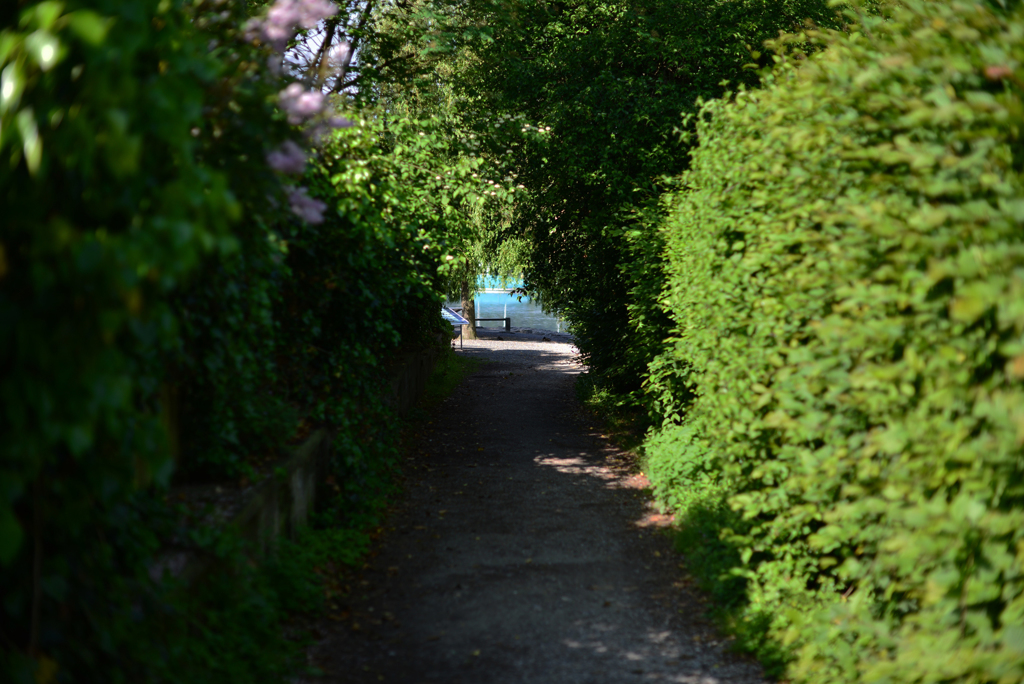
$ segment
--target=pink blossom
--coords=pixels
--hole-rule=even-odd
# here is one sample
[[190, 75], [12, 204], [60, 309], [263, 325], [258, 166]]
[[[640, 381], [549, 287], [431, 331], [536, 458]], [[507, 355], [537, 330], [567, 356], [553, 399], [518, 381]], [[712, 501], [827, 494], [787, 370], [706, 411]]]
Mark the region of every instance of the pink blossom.
[[996, 81], [1011, 77], [1013, 73], [1012, 69], [1005, 65], [990, 65], [985, 68], [984, 73], [986, 77], [990, 80]]
[[290, 83], [286, 88], [279, 92], [279, 101], [282, 107], [289, 109], [302, 93], [305, 92], [301, 83]]
[[296, 188], [288, 185], [285, 189], [287, 194], [292, 212], [308, 223], [313, 224], [318, 224], [322, 223], [324, 219], [323, 215], [327, 208], [325, 203], [308, 196], [308, 189], [304, 187]]
[[325, 97], [321, 91], [306, 91], [300, 83], [292, 83], [279, 93], [279, 101], [283, 109], [287, 112], [289, 123], [296, 125], [318, 114], [323, 110], [325, 103]]
[[297, 29], [306, 29], [315, 27], [319, 21], [337, 13], [336, 7], [326, 0], [277, 0], [270, 8], [263, 19], [250, 24], [249, 28], [256, 28], [263, 39], [279, 51], [283, 51], [287, 45], [287, 41], [294, 36]]
[[346, 41], [341, 44], [335, 46], [331, 49], [330, 56], [330, 63], [340, 66], [347, 62], [351, 49], [350, 44]]
[[322, 92], [314, 91], [306, 92], [299, 96], [293, 108], [298, 115], [304, 117], [310, 117], [318, 113], [323, 109], [325, 98]]
[[353, 126], [353, 122], [345, 117], [338, 115], [330, 115], [316, 122], [315, 125], [308, 126], [304, 131], [307, 137], [315, 144], [319, 144], [324, 136], [334, 129], [347, 128]]
[[285, 142], [267, 155], [267, 163], [276, 171], [287, 174], [293, 174], [297, 175], [304, 172], [306, 160], [306, 155], [302, 148], [294, 142], [290, 140]]

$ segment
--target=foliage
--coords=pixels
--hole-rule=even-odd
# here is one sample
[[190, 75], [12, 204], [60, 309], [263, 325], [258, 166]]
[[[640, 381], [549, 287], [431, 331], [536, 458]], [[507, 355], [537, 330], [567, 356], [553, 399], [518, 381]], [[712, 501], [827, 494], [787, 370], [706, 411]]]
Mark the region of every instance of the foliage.
[[502, 159], [515, 183], [526, 188], [508, 232], [529, 242], [528, 286], [571, 321], [577, 345], [596, 379], [620, 395], [636, 391], [647, 363], [666, 334], [667, 320], [656, 304], [662, 283], [657, 198], [664, 188], [662, 177], [680, 173], [687, 165], [688, 147], [677, 140], [681, 113], [696, 111], [698, 98], [714, 98], [723, 92], [722, 80], [755, 84], [757, 75], [744, 67], [764, 40], [799, 27], [806, 18], [831, 26], [834, 13], [818, 0], [743, 0], [739, 2], [576, 0], [554, 3], [525, 0], [508, 3], [482, 3], [448, 27], [450, 42], [469, 46], [475, 56], [459, 86], [465, 98], [464, 113], [490, 155]]
[[[249, 560], [245, 547], [232, 531], [201, 527], [182, 531], [189, 539], [187, 545], [208, 564], [201, 577], [188, 583], [167, 580], [154, 586], [150, 593], [155, 600], [136, 612], [130, 632], [112, 655], [112, 663], [89, 663], [90, 671], [70, 669], [66, 660], [57, 660], [64, 678], [70, 675], [88, 679], [91, 672], [126, 672], [129, 681], [218, 682], [229, 680], [278, 682], [302, 667], [301, 642], [284, 638], [283, 625], [290, 615], [305, 607], [297, 601], [316, 594], [319, 584], [306, 565], [308, 557], [290, 556], [291, 572], [287, 573], [276, 562], [260, 568]], [[79, 648], [93, 646], [88, 640], [80, 641]]]
[[[291, 613], [298, 612], [314, 616], [322, 614], [328, 601], [342, 592], [337, 583], [339, 575], [344, 569], [353, 567], [362, 562], [370, 548], [370, 533], [364, 519], [357, 524], [340, 527], [329, 523], [303, 529], [296, 539], [282, 539], [276, 552], [266, 565], [265, 572], [276, 594], [287, 602], [286, 607]], [[367, 514], [377, 512], [366, 510]]]
[[[294, 177], [302, 173], [307, 152], [290, 137], [299, 138], [293, 124], [304, 124], [303, 133], [307, 139], [325, 134], [324, 103], [312, 93], [301, 94], [301, 84], [284, 85], [275, 74], [258, 66], [279, 59], [281, 53], [253, 43], [252, 35], [266, 35], [268, 20], [223, 10], [215, 3], [202, 4], [196, 24], [213, 36], [207, 46], [221, 77], [205, 89], [203, 122], [190, 131], [202, 143], [198, 159], [225, 176], [245, 218], [231, 226], [236, 249], [204, 262], [199, 273], [174, 291], [169, 298], [180, 328], [175, 355], [166, 362], [168, 372], [160, 399], [168, 415], [177, 465], [177, 479], [214, 479], [251, 475], [252, 455], [272, 453], [293, 433], [298, 409], [280, 389], [279, 369], [275, 361], [280, 355], [280, 292], [293, 274], [281, 263], [280, 244], [295, 227], [319, 220], [313, 200], [297, 198]], [[305, 23], [331, 9], [330, 4], [307, 0]], [[287, 16], [274, 26], [286, 34], [303, 28]]]
[[706, 523], [724, 497], [736, 515], [717, 522], [721, 537], [689, 540], [697, 556], [735, 549], [735, 566], [712, 581], [745, 578], [747, 603], [739, 607], [740, 620], [770, 615], [770, 635], [794, 659], [787, 673], [794, 681], [1015, 682], [1024, 677], [1024, 464], [1020, 426], [1024, 417], [1024, 317], [1021, 309], [1024, 267], [1020, 70], [1024, 13], [970, 2], [935, 3], [906, 0], [885, 21], [868, 17], [849, 34], [807, 32], [785, 42], [814, 41], [828, 48], [810, 57], [794, 48], [762, 88], [704, 106], [697, 125], [700, 143], [663, 227], [670, 280], [664, 297], [676, 325], [671, 346], [652, 364], [649, 390], [657, 396], [664, 423], [648, 444], [655, 487], [688, 520]]
[[[375, 82], [370, 96], [380, 112], [386, 131], [390, 122], [429, 120], [435, 122], [435, 131], [449, 142], [443, 156], [448, 162], [458, 159], [473, 160], [477, 192], [492, 201], [471, 203], [460, 212], [461, 231], [449, 247], [453, 259], [442, 273], [441, 288], [450, 300], [468, 296], [477, 288], [477, 276], [483, 274], [518, 279], [522, 275], [527, 247], [524, 240], [506, 235], [518, 196], [525, 189], [514, 184], [501, 155], [490, 153], [466, 120], [467, 96], [458, 89], [464, 73], [476, 60], [474, 53], [463, 45], [448, 45], [446, 50], [436, 28], [465, 17], [465, 8], [422, 0], [406, 4], [404, 12], [387, 13], [376, 22], [380, 33], [377, 43], [387, 46], [394, 53], [390, 60], [402, 63], [402, 74], [389, 80]], [[456, 231], [448, 230], [453, 238]]]
[[640, 458], [640, 466], [645, 467], [643, 460], [643, 450], [645, 417], [630, 398], [616, 394], [607, 387], [596, 382], [591, 372], [585, 372], [578, 375], [574, 387], [577, 400], [591, 413], [594, 418], [603, 424], [602, 430], [610, 435], [616, 445], [625, 450], [635, 452]]
[[145, 513], [131, 495], [137, 487], [167, 482], [171, 464], [157, 399], [164, 376], [163, 364], [177, 344], [177, 325], [168, 294], [192, 275], [207, 256], [235, 251], [240, 241], [227, 229], [240, 210], [224, 174], [200, 162], [201, 143], [191, 131], [202, 126], [207, 95], [231, 70], [208, 53], [208, 37], [189, 29], [190, 15], [174, 2], [45, 3], [0, 9], [2, 81], [0, 199], [4, 221], [0, 241], [0, 353], [3, 357], [0, 473], [0, 582], [4, 587], [4, 642], [13, 669], [55, 661], [64, 673], [91, 667], [106, 668], [116, 680], [115, 651], [129, 634], [130, 596], [144, 588], [144, 561], [156, 544], [152, 532], [137, 526]]
[[[449, 171], [433, 167], [429, 159], [434, 138], [411, 124], [403, 132], [400, 145], [382, 145], [381, 131], [372, 121], [361, 120], [324, 142], [311, 162], [306, 177], [314, 195], [322, 198], [328, 206], [324, 222], [315, 227], [297, 222], [281, 227], [277, 244], [283, 264], [274, 319], [278, 322], [277, 349], [284, 394], [325, 423], [342, 415], [358, 416], [357, 407], [381, 391], [387, 356], [403, 343], [419, 348], [425, 345], [416, 336], [437, 325], [435, 282], [438, 257], [444, 252], [445, 210], [466, 199], [459, 184], [446, 192], [434, 178]], [[318, 408], [314, 402], [321, 399], [329, 403]]]
[[[162, 545], [181, 535], [163, 498], [170, 479], [231, 478], [248, 473], [302, 426], [327, 425], [337, 430], [335, 484], [349, 498], [334, 513], [354, 516], [394, 461], [394, 447], [381, 433], [390, 413], [382, 394], [390, 355], [437, 342], [437, 266], [458, 234], [457, 208], [484, 200], [467, 159], [438, 167], [428, 124], [405, 126], [389, 138], [372, 122], [331, 133], [352, 122], [332, 116], [317, 93], [285, 85], [263, 65], [276, 53], [253, 38], [267, 35], [267, 22], [216, 2], [98, 1], [5, 4], [0, 11], [0, 280], [0, 431], [0, 581], [3, 585], [3, 677], [13, 680], [88, 680], [100, 672], [110, 681], [204, 681], [205, 676], [257, 681], [275, 678], [288, 666], [288, 649], [275, 647], [281, 611], [262, 577], [238, 553], [227, 554], [206, 589], [180, 593], [148, 574]], [[225, 624], [259, 624], [250, 633], [221, 638]], [[182, 666], [176, 655], [203, 665], [203, 675]], [[313, 160], [302, 147], [321, 144]]]

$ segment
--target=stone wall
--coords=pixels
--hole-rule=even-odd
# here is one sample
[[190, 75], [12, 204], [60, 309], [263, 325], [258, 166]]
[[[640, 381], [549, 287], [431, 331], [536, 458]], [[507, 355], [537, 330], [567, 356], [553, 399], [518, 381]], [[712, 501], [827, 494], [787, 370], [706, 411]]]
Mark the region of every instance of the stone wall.
[[231, 521], [240, 531], [243, 537], [257, 544], [261, 554], [265, 554], [282, 533], [293, 539], [300, 529], [307, 524], [319, 498], [323, 497], [324, 481], [333, 451], [333, 430], [320, 429], [313, 432], [295, 451], [292, 457], [280, 467], [283, 474], [268, 478], [247, 493], [247, 500]]
[[[205, 521], [236, 526], [243, 538], [253, 543], [259, 555], [266, 555], [283, 534], [292, 539], [307, 525], [318, 504], [328, 496], [326, 480], [334, 453], [334, 432], [322, 427], [311, 433], [276, 470], [276, 474], [243, 491], [221, 493]], [[437, 358], [437, 350], [429, 350], [421, 353], [404, 355], [392, 367], [386, 387], [390, 394], [388, 401], [400, 416], [405, 415], [422, 395]], [[211, 569], [211, 560], [196, 557], [189, 551], [166, 549], [150, 567], [150, 574], [155, 580], [165, 572], [189, 582], [201, 576]]]

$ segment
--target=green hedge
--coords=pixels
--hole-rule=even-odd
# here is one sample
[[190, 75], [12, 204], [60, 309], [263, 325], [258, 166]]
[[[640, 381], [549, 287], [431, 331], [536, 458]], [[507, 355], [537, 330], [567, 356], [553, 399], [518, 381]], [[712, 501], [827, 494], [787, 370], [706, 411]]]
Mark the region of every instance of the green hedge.
[[714, 585], [738, 579], [737, 630], [767, 615], [771, 642], [786, 649], [789, 678], [809, 682], [1020, 682], [1024, 676], [1024, 160], [1023, 121], [1024, 12], [968, 2], [931, 3], [907, 0], [886, 19], [867, 18], [847, 34], [807, 34], [791, 40], [821, 42], [827, 49], [808, 58], [794, 49], [760, 89], [706, 105], [699, 118], [699, 145], [664, 226], [670, 282], [664, 296], [676, 325], [670, 348], [652, 364], [647, 388], [656, 398], [665, 423], [648, 442], [651, 477], [660, 496], [679, 511], [684, 525], [710, 534], [689, 536], [689, 548], [707, 552], [723, 542], [736, 555], [709, 569], [706, 579]]
[[[180, 329], [181, 307], [173, 294], [193, 283], [204, 267], [237, 253], [247, 237], [233, 226], [248, 205], [224, 170], [208, 162], [229, 143], [249, 142], [244, 127], [265, 129], [268, 143], [284, 133], [265, 97], [272, 83], [255, 84], [248, 94], [231, 86], [248, 77], [245, 58], [255, 53], [234, 40], [245, 17], [207, 4], [98, 1], [88, 2], [6, 3], [0, 11], [0, 298], [0, 433], [0, 583], [3, 587], [1, 678], [11, 682], [104, 680], [203, 679], [195, 669], [165, 670], [165, 661], [199, 662], [191, 631], [204, 628], [191, 611], [198, 605], [150, 579], [146, 570], [163, 537], [174, 534], [174, 518], [150, 487], [166, 485], [172, 467], [160, 395], [188, 338]], [[266, 627], [257, 634], [222, 631], [218, 648], [208, 651], [208, 671], [255, 679], [288, 661], [287, 648], [272, 640], [277, 609], [267, 605], [251, 572], [239, 565], [229, 582], [243, 595], [200, 604], [210, 620], [255, 621]], [[248, 185], [253, 193], [274, 192], [278, 181], [270, 175]], [[249, 106], [243, 118], [223, 104], [234, 98]]]

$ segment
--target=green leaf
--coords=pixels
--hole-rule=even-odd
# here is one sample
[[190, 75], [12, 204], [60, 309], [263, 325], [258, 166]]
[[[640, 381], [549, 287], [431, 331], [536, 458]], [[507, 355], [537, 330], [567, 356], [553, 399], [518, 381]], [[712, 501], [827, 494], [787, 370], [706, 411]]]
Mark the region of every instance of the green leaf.
[[26, 37], [24, 43], [29, 52], [43, 71], [47, 71], [59, 62], [62, 50], [60, 43], [54, 35], [43, 30], [39, 30]]
[[82, 10], [73, 11], [67, 17], [71, 31], [88, 44], [96, 46], [103, 43], [114, 24], [113, 18], [105, 18], [90, 10]]
[[23, 12], [21, 18], [20, 22], [23, 27], [33, 25], [42, 30], [47, 30], [51, 28], [63, 11], [65, 4], [62, 2], [54, 0], [45, 0], [31, 7]]
[[13, 511], [5, 504], [0, 510], [0, 564], [8, 564], [15, 556], [20, 548], [24, 536], [21, 526], [13, 514]]
[[16, 108], [18, 104], [25, 85], [24, 77], [19, 62], [12, 62], [6, 66], [0, 74], [0, 115]]
[[1003, 629], [1001, 640], [1005, 648], [1014, 653], [1020, 654], [1024, 659], [1024, 626], [1010, 624]]
[[27, 166], [31, 174], [37, 174], [42, 158], [42, 144], [32, 109], [28, 108], [18, 112], [16, 119], [17, 126], [21, 137]]

